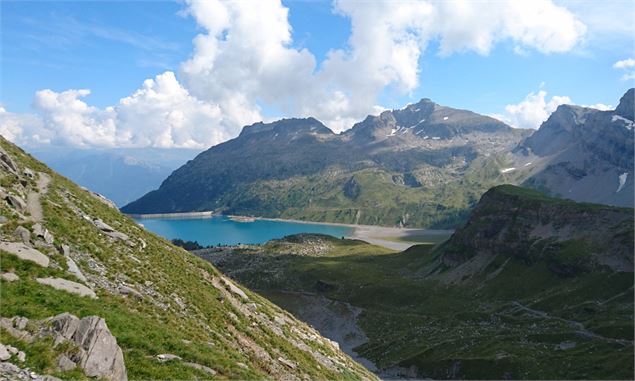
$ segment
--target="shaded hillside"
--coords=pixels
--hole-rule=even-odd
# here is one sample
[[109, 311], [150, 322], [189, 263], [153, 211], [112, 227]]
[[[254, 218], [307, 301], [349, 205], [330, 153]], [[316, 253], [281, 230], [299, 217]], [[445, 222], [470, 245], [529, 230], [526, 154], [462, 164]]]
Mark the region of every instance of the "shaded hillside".
[[[633, 209], [579, 203], [552, 198], [532, 190], [506, 185], [492, 188], [480, 200], [467, 224], [437, 248], [421, 244], [398, 254], [360, 241], [341, 240], [322, 236], [294, 236], [258, 247], [211, 253], [203, 251], [199, 253], [235, 279], [260, 290], [278, 303], [321, 330], [324, 335], [341, 341], [344, 348], [374, 364], [379, 375], [389, 378], [482, 379], [629, 379], [633, 378]], [[346, 325], [352, 318], [355, 326]]]
[[265, 299], [230, 280], [208, 263], [148, 232], [123, 215], [103, 199], [83, 190], [1, 138], [0, 143], [0, 301], [0, 374], [9, 379], [51, 374], [64, 379], [82, 379], [93, 377], [109, 380], [146, 379], [373, 379], [373, 375], [340, 351], [338, 346]]
[[122, 208], [127, 214], [213, 210], [224, 213], [313, 220], [388, 225], [448, 227], [464, 221], [467, 211], [489, 186], [506, 181], [499, 170], [505, 163], [501, 155], [511, 150], [528, 132], [514, 129], [497, 120], [470, 112], [437, 105], [426, 98], [401, 110], [386, 111], [378, 116], [370, 116], [342, 134], [336, 134], [315, 119], [287, 119], [268, 124], [260, 123], [245, 127], [239, 137], [211, 148], [171, 174], [157, 190]]

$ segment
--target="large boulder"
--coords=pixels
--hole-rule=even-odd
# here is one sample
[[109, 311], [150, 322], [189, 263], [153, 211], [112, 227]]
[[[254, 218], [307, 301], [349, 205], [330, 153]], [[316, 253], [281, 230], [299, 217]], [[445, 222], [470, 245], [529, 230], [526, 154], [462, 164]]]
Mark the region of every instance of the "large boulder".
[[122, 350], [117, 344], [116, 338], [111, 334], [104, 319], [97, 316], [89, 316], [81, 320], [78, 328], [73, 337], [74, 342], [82, 349], [77, 356], [77, 363], [89, 377], [96, 377], [111, 380], [127, 380]]
[[[82, 368], [87, 376], [107, 380], [116, 381], [127, 380], [126, 372], [122, 350], [118, 345], [116, 339], [109, 330], [104, 319], [97, 316], [89, 316], [80, 320], [75, 316], [68, 313], [64, 313], [48, 319], [51, 329], [56, 336], [55, 342], [56, 344], [64, 340], [71, 340], [78, 346], [79, 350], [70, 356], [70, 360]], [[70, 364], [64, 364], [67, 369]]]
[[16, 195], [8, 194], [5, 198], [6, 201], [15, 209], [20, 212], [24, 212], [27, 206], [26, 202], [20, 197]]

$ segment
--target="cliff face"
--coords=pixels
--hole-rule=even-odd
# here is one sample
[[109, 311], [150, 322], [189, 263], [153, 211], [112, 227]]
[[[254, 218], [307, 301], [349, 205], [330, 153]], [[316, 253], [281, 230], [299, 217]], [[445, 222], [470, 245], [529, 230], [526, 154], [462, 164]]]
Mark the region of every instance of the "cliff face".
[[633, 88], [624, 93], [616, 110], [603, 111], [571, 105], [561, 105], [537, 131], [523, 141], [514, 149], [512, 158], [515, 168], [527, 172], [523, 185], [533, 188], [543, 190], [554, 196], [580, 201], [622, 206], [633, 207], [635, 200], [633, 174], [635, 169], [634, 158], [635, 138], [633, 108]]
[[503, 185], [491, 189], [483, 195], [465, 226], [457, 231], [441, 249], [441, 261], [445, 266], [456, 267], [469, 261], [486, 263], [485, 257], [492, 258], [497, 255], [520, 258], [528, 263], [543, 261], [547, 263], [551, 271], [563, 276], [574, 275], [578, 272], [604, 269], [619, 272], [633, 272], [633, 209], [579, 203], [547, 197], [539, 192], [507, 185]]

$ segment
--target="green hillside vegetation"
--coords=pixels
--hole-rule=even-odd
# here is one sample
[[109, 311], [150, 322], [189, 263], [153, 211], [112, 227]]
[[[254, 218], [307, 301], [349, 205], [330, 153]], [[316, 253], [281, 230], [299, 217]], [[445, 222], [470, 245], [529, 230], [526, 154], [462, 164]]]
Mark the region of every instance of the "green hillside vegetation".
[[[20, 225], [32, 235], [26, 244], [45, 254], [51, 264], [46, 268], [0, 249], [0, 272], [16, 274], [20, 280], [8, 281], [3, 276], [0, 286], [1, 318], [26, 317], [32, 322], [66, 312], [81, 317], [96, 315], [103, 318], [123, 351], [127, 373], [130, 379], [344, 379], [374, 379], [373, 375], [341, 352], [336, 345], [322, 338], [312, 329], [257, 294], [233, 284], [211, 265], [145, 230], [100, 199], [57, 174], [2, 138], [0, 142], [1, 151], [18, 167], [16, 174], [3, 170], [0, 176], [3, 197], [32, 194], [43, 177], [50, 177], [51, 181], [39, 195], [44, 217], [39, 224], [53, 237], [52, 242], [37, 236], [35, 222], [37, 218], [2, 201], [0, 234], [4, 242], [21, 241], [14, 233]], [[54, 346], [51, 338], [37, 336], [33, 343], [17, 339], [4, 324], [0, 330], [0, 342], [26, 352], [26, 362], [22, 363], [12, 357], [9, 361], [41, 374], [52, 374], [63, 379], [81, 379], [87, 377], [79, 367], [65, 372], [58, 371], [57, 362], [60, 354], [74, 352], [70, 345]], [[84, 284], [94, 290], [98, 298], [83, 297], [38, 283], [35, 278], [56, 277]], [[117, 238], [96, 227], [95, 219], [99, 219], [121, 235]], [[71, 274], [66, 250], [87, 279]], [[181, 358], [170, 361], [158, 361], [158, 354], [173, 354]], [[32, 179], [22, 174], [28, 172], [34, 174]], [[27, 330], [36, 328], [30, 322]]]
[[[384, 375], [403, 374], [446, 379], [629, 379], [633, 377], [633, 210], [578, 203], [550, 198], [538, 192], [510, 186], [500, 186], [486, 193], [464, 229], [459, 229], [451, 239], [439, 246], [419, 245], [398, 253], [357, 241], [341, 240], [323, 236], [296, 236], [257, 247], [221, 253], [198, 254], [217, 264], [222, 271], [271, 297], [276, 302], [301, 316], [304, 307], [297, 302], [297, 297], [310, 295], [348, 303], [362, 310], [357, 322], [369, 340], [355, 349], [359, 355], [374, 362]], [[517, 250], [515, 241], [525, 245], [532, 235], [525, 227], [535, 228], [558, 225], [541, 239], [533, 238], [533, 249]], [[509, 235], [492, 230], [495, 225], [516, 232]], [[580, 229], [570, 238], [567, 233], [573, 225]]]

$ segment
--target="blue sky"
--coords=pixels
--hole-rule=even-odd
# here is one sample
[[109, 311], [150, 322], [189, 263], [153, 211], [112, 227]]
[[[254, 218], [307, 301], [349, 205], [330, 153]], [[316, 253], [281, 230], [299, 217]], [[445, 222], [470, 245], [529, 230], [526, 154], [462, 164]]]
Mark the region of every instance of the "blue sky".
[[[49, 89], [56, 95], [70, 89], [90, 89], [90, 95], [79, 96], [87, 105], [103, 110], [136, 92], [145, 81], [168, 71], [174, 72], [178, 82], [195, 98], [214, 105], [219, 94], [210, 95], [196, 85], [199, 77], [183, 75], [182, 63], [198, 54], [192, 39], [209, 32], [200, 14], [195, 16], [187, 3], [166, 1], [110, 2], [84, 1], [70, 2], [4, 1], [0, 4], [2, 15], [2, 34], [0, 102], [6, 111], [18, 114], [43, 114], [42, 107], [34, 107], [34, 95], [38, 90]], [[569, 98], [572, 102], [585, 105], [603, 104], [615, 106], [619, 98], [634, 81], [622, 79], [633, 68], [615, 69], [614, 63], [634, 56], [633, 29], [627, 25], [634, 14], [632, 1], [603, 3], [605, 9], [600, 12], [587, 3], [558, 3], [585, 25], [586, 31], [573, 46], [561, 51], [545, 52], [541, 45], [520, 46], [514, 38], [501, 38], [485, 53], [472, 49], [457, 49], [448, 55], [440, 55], [442, 38], [430, 38], [423, 42], [417, 59], [418, 81], [393, 80], [382, 83], [375, 97], [375, 104], [389, 108], [398, 108], [424, 97], [449, 106], [465, 108], [486, 114], [504, 114], [506, 105], [522, 102], [529, 93], [546, 92], [546, 100], [555, 95]], [[364, 15], [357, 15], [355, 10], [338, 9], [329, 1], [283, 1], [281, 8], [287, 8], [292, 41], [286, 45], [295, 52], [306, 49], [317, 63], [314, 72], [319, 71], [329, 52], [334, 50], [351, 51], [351, 22], [355, 16], [362, 26]], [[273, 95], [247, 89], [247, 98], [252, 99], [257, 109], [253, 117], [267, 119], [306, 113], [307, 106], [290, 107], [268, 100]], [[236, 134], [239, 129], [219, 123], [225, 134], [213, 139], [222, 140]], [[365, 110], [361, 107], [345, 115], [352, 121]], [[211, 117], [214, 111], [210, 108], [199, 114]], [[220, 105], [220, 113], [225, 114], [228, 106]], [[394, 0], [392, 6], [398, 7], [404, 4]], [[356, 7], [365, 7], [367, 3], [357, 3]], [[237, 118], [233, 124], [244, 122]], [[47, 114], [41, 117], [47, 123]], [[215, 78], [207, 78], [212, 84]]]

